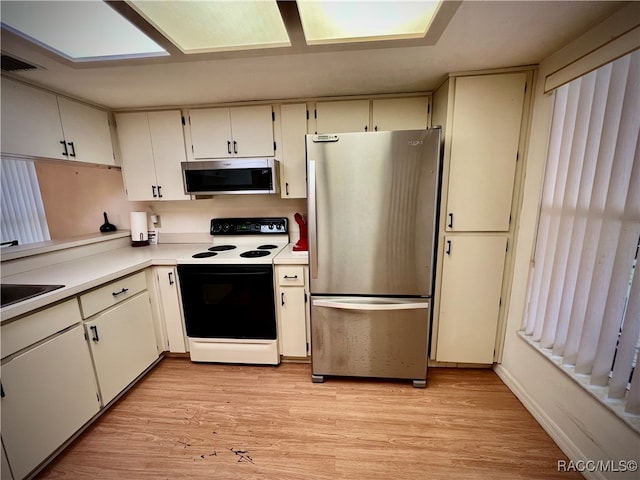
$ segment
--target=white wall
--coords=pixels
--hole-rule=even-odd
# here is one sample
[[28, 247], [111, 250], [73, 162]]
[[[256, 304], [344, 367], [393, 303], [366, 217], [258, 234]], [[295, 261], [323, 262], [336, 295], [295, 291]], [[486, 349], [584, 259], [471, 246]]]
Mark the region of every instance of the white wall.
[[[525, 310], [527, 286], [540, 200], [553, 103], [551, 95], [543, 95], [544, 76], [554, 72], [637, 25], [640, 17], [640, 3], [633, 3], [546, 59], [541, 64], [534, 99], [529, 142], [526, 157], [526, 166], [523, 199], [516, 235], [515, 265], [502, 361], [495, 370], [572, 460], [640, 460], [640, 435], [596, 400], [517, 335]], [[638, 478], [638, 473], [583, 473], [589, 478]]]

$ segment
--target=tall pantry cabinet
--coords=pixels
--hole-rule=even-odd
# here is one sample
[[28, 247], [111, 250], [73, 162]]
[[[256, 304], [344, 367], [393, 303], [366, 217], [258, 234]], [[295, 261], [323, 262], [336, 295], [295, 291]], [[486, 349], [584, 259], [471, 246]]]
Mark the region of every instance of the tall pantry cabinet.
[[432, 125], [442, 125], [444, 144], [442, 199], [434, 307], [433, 340], [430, 357], [439, 362], [489, 364], [499, 359], [502, 342], [503, 307], [507, 293], [504, 279], [509, 270], [510, 260], [509, 249], [513, 236], [523, 149], [533, 76], [531, 70], [479, 75], [452, 76], [434, 93]]

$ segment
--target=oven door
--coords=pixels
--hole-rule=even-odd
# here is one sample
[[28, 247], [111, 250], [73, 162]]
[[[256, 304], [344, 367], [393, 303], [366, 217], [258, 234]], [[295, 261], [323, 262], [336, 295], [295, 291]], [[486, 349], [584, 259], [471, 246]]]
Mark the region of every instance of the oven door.
[[191, 338], [216, 338], [276, 340], [276, 323], [272, 266], [268, 265], [178, 265], [178, 274], [180, 283], [187, 336]]

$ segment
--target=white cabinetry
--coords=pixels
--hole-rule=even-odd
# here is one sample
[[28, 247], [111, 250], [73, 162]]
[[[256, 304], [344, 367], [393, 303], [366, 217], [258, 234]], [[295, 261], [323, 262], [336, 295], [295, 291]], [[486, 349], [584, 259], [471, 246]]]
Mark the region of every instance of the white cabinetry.
[[190, 199], [190, 196], [185, 194], [182, 179], [181, 162], [186, 161], [181, 112], [176, 110], [169, 111], [116, 114], [116, 122], [122, 158], [122, 169], [128, 200], [132, 201], [149, 200], [181, 200]]
[[489, 364], [493, 362], [495, 340], [497, 329], [507, 239], [505, 235], [482, 236], [478, 235], [445, 235], [442, 271], [442, 282], [439, 309], [439, 325], [437, 341], [437, 360], [443, 362], [451, 362]]
[[254, 106], [204, 109], [194, 109], [189, 111], [189, 118], [193, 158], [198, 159], [240, 157], [274, 157], [273, 115], [271, 105]]
[[380, 99], [374, 99], [372, 102], [372, 121], [371, 130], [376, 131], [405, 130], [411, 130], [426, 129], [428, 125], [428, 118], [429, 98], [425, 96], [421, 97], [416, 97]]
[[307, 108], [305, 103], [301, 104], [286, 104], [280, 106], [280, 126], [282, 134], [281, 146], [278, 156], [280, 161], [281, 185], [281, 198], [306, 198], [306, 153], [305, 136], [307, 132]]
[[107, 405], [138, 376], [158, 358], [158, 352], [149, 297], [147, 290], [140, 291], [140, 282], [146, 279], [143, 271], [131, 276], [120, 279], [81, 296], [80, 300], [85, 318], [93, 314], [95, 310], [116, 303], [85, 321], [85, 328], [87, 333], [103, 405]]
[[425, 96], [414, 97], [380, 98], [372, 99], [317, 102], [315, 115], [316, 121], [316, 133], [330, 133], [426, 129], [429, 124], [429, 97]]
[[[58, 325], [71, 324], [60, 333], [55, 333], [44, 341], [3, 360], [2, 371], [2, 439], [15, 479], [22, 479], [51, 454], [97, 413], [99, 408], [95, 378], [76, 299], [23, 318], [2, 327], [4, 343], [12, 350], [28, 341], [33, 341], [33, 332], [50, 332], [49, 320]], [[6, 336], [13, 337], [5, 340]]]
[[353, 100], [317, 102], [316, 106], [316, 133], [364, 132], [369, 130], [369, 99]]
[[447, 231], [508, 231], [523, 112], [527, 74], [523, 72], [504, 74], [456, 78], [451, 128], [450, 165], [447, 205]]
[[307, 267], [302, 265], [276, 265], [275, 272], [277, 283], [277, 298], [278, 336], [281, 355], [287, 357], [306, 357], [308, 353], [307, 330], [308, 306]]
[[159, 293], [159, 300], [167, 338], [169, 351], [173, 353], [184, 353], [187, 351], [186, 344], [184, 323], [176, 269], [175, 267], [168, 266], [166, 267], [155, 267], [154, 270]]
[[2, 142], [1, 147], [2, 153], [23, 156], [70, 160], [109, 165], [115, 165], [108, 113], [81, 103], [35, 88], [2, 78]]
[[442, 201], [436, 281], [432, 358], [442, 362], [489, 364], [499, 359], [504, 326], [501, 302], [509, 292], [503, 281], [505, 273], [510, 271], [510, 255], [506, 247], [513, 234], [517, 211], [514, 201], [519, 169], [518, 152], [523, 140], [521, 133], [525, 128], [530, 94], [526, 93], [526, 86], [533, 76], [529, 70], [505, 73], [452, 77], [434, 93], [434, 122], [444, 127], [444, 147]]

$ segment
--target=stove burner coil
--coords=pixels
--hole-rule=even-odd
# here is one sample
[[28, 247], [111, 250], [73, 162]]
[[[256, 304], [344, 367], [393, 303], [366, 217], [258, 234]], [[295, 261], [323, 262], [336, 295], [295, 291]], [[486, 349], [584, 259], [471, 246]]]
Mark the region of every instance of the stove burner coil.
[[240, 257], [247, 258], [263, 257], [264, 256], [270, 255], [271, 252], [264, 250], [250, 250], [240, 254]]
[[192, 255], [192, 258], [204, 258], [216, 256], [218, 254], [215, 252], [208, 251], [210, 252], [203, 252]]
[[265, 244], [257, 247], [258, 250], [268, 250], [277, 248], [277, 246], [272, 244]]
[[234, 245], [220, 245], [216, 246], [213, 246], [207, 249], [211, 252], [215, 252], [232, 250], [236, 248], [236, 246]]

